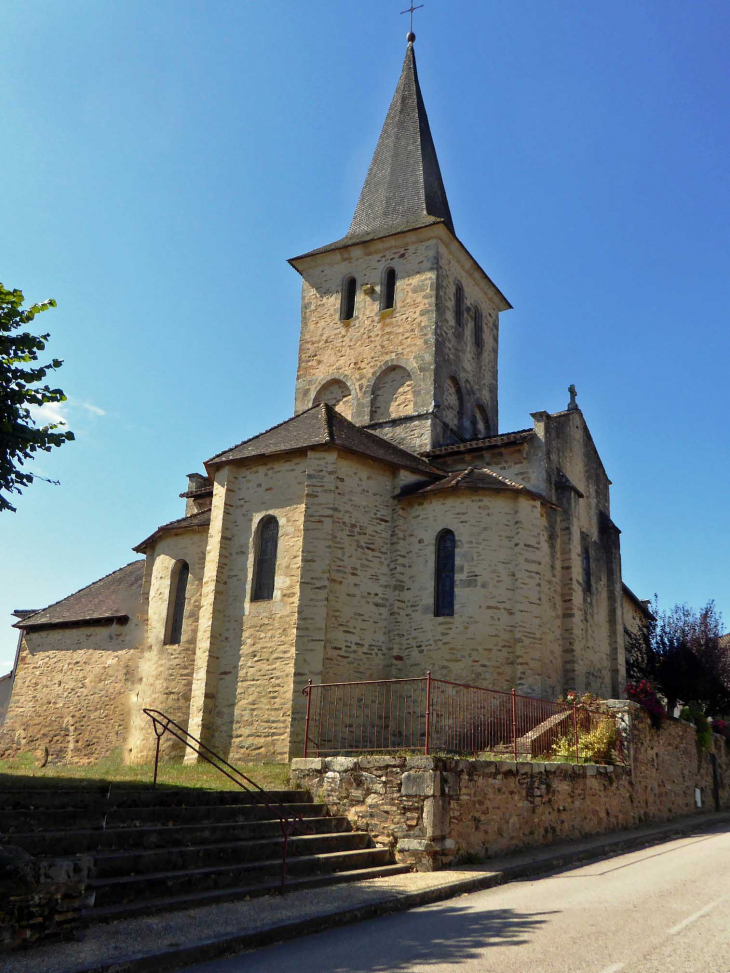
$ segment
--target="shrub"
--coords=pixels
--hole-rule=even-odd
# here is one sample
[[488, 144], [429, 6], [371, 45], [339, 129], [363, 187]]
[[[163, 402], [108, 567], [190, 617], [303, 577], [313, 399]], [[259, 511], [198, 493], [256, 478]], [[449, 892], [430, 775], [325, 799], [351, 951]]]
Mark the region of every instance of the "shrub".
[[716, 719], [710, 722], [712, 731], [723, 737], [730, 742], [730, 725], [724, 719]]
[[683, 707], [680, 713], [680, 717], [685, 720], [694, 724], [696, 728], [697, 738], [699, 744], [703, 750], [709, 749], [712, 743], [712, 727], [700, 704], [693, 702], [688, 705]]
[[657, 696], [651, 685], [646, 679], [642, 679], [638, 684], [628, 683], [625, 690], [628, 698], [636, 702], [640, 705], [648, 712], [652, 725], [655, 729], [659, 730], [666, 715], [666, 712], [661, 701]]
[[[611, 719], [603, 719], [589, 729], [578, 733], [578, 751], [579, 757], [589, 763], [612, 764], [618, 762], [617, 745], [617, 734], [615, 722]], [[576, 752], [575, 743], [575, 735], [572, 733], [559, 738], [551, 749], [551, 757], [555, 759], [575, 759]]]

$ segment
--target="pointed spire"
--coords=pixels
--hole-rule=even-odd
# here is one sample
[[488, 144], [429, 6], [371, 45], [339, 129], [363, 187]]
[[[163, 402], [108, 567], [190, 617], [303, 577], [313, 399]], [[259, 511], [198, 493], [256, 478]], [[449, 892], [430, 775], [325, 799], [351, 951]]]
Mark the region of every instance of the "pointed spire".
[[400, 230], [442, 220], [453, 234], [453, 223], [418, 78], [413, 40], [410, 35], [403, 67], [347, 237], [376, 237]]

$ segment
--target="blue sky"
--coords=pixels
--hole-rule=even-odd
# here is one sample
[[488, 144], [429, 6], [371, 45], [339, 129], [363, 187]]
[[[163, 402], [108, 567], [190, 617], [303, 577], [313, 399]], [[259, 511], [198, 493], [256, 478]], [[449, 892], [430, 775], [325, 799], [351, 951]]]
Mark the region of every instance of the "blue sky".
[[[40, 319], [53, 336], [48, 351], [66, 361], [58, 377], [70, 400], [63, 411], [78, 440], [37, 461], [36, 471], [61, 481], [59, 488], [37, 482], [0, 521], [0, 672], [10, 669], [16, 641], [10, 611], [45, 606], [137, 557], [130, 549], [159, 524], [181, 515], [186, 475], [212, 454], [292, 414], [299, 316], [299, 279], [285, 258], [340, 237], [348, 226], [402, 64], [407, 26], [403, 0], [277, 2], [144, 0], [5, 0], [0, 105], [5, 138], [0, 168], [4, 210], [0, 278], [33, 300], [55, 297], [59, 307]], [[730, 121], [727, 59], [730, 19], [728, 0], [509, 0], [431, 0], [415, 15], [419, 72], [457, 232], [516, 308], [501, 317], [500, 431], [528, 426], [530, 411], [563, 409], [572, 381], [613, 484], [612, 516], [622, 530], [624, 579], [639, 595], [699, 605], [714, 597], [730, 623], [728, 562], [730, 462], [727, 447], [730, 280]]]

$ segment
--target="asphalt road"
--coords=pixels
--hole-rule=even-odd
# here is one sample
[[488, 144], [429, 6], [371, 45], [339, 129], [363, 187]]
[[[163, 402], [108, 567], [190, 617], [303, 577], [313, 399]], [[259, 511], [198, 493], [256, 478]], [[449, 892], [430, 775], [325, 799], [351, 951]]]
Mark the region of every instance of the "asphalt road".
[[730, 832], [721, 828], [575, 869], [464, 896], [441, 903], [361, 923], [188, 968], [182, 973], [440, 973], [447, 970], [462, 973], [730, 973]]

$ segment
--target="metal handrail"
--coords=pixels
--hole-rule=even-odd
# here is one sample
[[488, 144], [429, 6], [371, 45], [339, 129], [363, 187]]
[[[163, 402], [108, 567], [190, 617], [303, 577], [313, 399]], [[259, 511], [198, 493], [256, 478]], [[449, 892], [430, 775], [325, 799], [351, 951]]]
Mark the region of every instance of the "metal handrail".
[[153, 787], [157, 786], [160, 749], [160, 743], [163, 736], [168, 733], [198, 755], [235, 784], [255, 798], [256, 802], [265, 807], [273, 817], [278, 818], [283, 839], [282, 870], [280, 888], [282, 894], [285, 889], [289, 839], [294, 833], [309, 834], [313, 833], [301, 814], [289, 814], [281, 803], [269, 801], [265, 790], [259, 785], [167, 715], [157, 710], [143, 708], [143, 713], [151, 719], [156, 737], [156, 743]]

